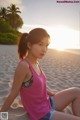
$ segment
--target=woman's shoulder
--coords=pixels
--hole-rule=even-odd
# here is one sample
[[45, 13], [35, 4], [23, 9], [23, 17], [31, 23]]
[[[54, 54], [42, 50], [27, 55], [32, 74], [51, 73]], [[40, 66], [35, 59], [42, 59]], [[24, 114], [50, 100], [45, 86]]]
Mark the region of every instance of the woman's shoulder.
[[19, 62], [17, 68], [17, 69], [24, 70], [22, 69], [27, 70], [29, 69], [29, 64], [24, 60], [23, 60]]
[[23, 61], [22, 59], [19, 63], [20, 66], [24, 66], [25, 68], [25, 66], [29, 68], [29, 65], [25, 59]]

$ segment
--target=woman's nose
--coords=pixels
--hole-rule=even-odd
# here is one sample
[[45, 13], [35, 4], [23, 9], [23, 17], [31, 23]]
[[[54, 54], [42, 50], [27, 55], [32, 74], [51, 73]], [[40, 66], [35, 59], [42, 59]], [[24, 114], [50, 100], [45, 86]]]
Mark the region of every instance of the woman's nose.
[[43, 47], [43, 52], [46, 52], [47, 51], [47, 47]]

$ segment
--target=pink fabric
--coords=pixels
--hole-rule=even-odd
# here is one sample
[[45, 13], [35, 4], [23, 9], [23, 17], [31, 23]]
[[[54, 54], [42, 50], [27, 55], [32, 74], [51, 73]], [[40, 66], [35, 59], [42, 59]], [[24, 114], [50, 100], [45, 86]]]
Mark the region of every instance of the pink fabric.
[[31, 84], [32, 85], [26, 88], [21, 87], [20, 92], [22, 102], [25, 109], [30, 116], [30, 120], [38, 120], [49, 112], [51, 108], [50, 104], [49, 97], [47, 94], [46, 89], [46, 77], [43, 71], [41, 69], [41, 73], [39, 76], [33, 68], [30, 62], [26, 61], [29, 65], [29, 67], [32, 73], [33, 77], [33, 83]]

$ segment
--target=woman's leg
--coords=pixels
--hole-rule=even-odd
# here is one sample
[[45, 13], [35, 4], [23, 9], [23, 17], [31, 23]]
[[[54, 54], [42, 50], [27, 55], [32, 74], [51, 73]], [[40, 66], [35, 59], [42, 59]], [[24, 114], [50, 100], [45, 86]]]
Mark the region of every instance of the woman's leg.
[[72, 115], [61, 112], [54, 111], [56, 112], [52, 114], [50, 120], [80, 120], [80, 117], [79, 117]]
[[72, 87], [73, 88], [66, 89], [59, 92], [54, 95], [54, 102], [56, 111], [63, 111], [63, 109], [71, 103], [72, 103], [72, 106], [73, 114], [80, 117], [80, 88]]

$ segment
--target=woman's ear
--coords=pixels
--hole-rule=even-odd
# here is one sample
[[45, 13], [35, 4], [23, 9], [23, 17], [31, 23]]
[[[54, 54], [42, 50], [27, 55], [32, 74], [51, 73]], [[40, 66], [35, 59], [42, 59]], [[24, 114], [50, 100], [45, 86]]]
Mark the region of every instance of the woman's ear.
[[29, 41], [27, 44], [28, 49], [31, 49], [31, 45]]

